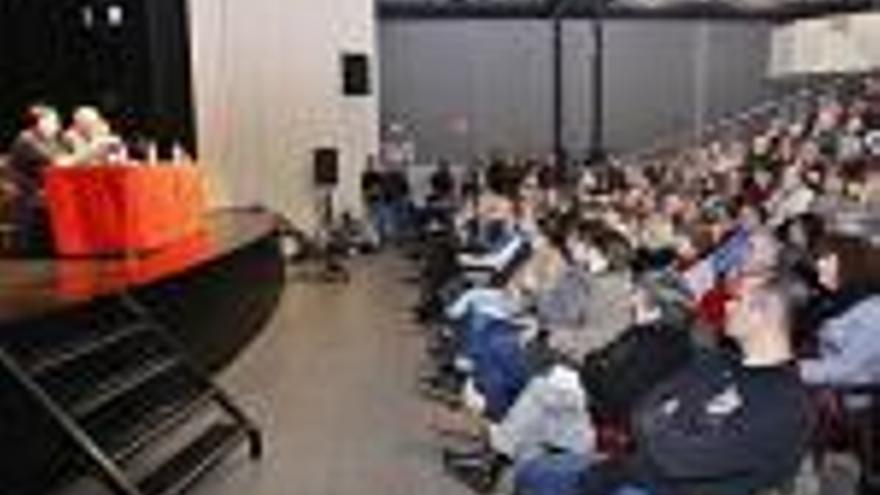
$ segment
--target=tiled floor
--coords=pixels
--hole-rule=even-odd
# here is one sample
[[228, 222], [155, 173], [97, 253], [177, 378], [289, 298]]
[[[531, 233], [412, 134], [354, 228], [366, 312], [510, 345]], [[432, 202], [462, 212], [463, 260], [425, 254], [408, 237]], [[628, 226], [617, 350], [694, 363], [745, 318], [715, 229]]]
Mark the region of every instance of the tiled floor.
[[358, 261], [349, 286], [292, 283], [271, 326], [219, 380], [255, 417], [264, 430], [267, 446], [265, 459], [254, 464], [239, 454], [209, 476], [193, 491], [194, 495], [465, 495], [468, 491], [441, 473], [437, 444], [427, 430], [427, 406], [414, 392], [414, 378], [421, 354], [421, 339], [407, 312], [415, 294], [401, 280], [407, 273], [405, 262], [389, 257]]

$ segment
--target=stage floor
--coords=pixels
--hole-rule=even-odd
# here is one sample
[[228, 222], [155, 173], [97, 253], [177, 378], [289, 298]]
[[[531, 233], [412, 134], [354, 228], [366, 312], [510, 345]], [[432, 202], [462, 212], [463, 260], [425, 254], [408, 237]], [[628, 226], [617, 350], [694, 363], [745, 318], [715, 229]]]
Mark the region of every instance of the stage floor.
[[29, 318], [108, 295], [136, 288], [169, 278], [232, 253], [269, 235], [277, 226], [277, 218], [269, 213], [246, 210], [219, 210], [208, 215], [206, 230], [154, 251], [137, 255], [91, 258], [57, 258], [47, 259], [25, 258], [0, 258], [0, 325]]
[[[409, 495], [469, 495], [470, 491], [443, 473], [438, 440], [428, 431], [429, 405], [416, 393], [415, 382], [425, 341], [408, 313], [416, 293], [400, 279], [410, 273], [406, 263], [393, 255], [378, 255], [351, 261], [351, 284], [290, 283], [271, 323], [242, 356], [219, 376], [219, 381], [255, 419], [265, 433], [266, 458], [254, 464], [242, 449], [193, 488], [191, 495]], [[79, 491], [67, 491], [62, 495], [97, 495], [102, 493], [83, 486]]]

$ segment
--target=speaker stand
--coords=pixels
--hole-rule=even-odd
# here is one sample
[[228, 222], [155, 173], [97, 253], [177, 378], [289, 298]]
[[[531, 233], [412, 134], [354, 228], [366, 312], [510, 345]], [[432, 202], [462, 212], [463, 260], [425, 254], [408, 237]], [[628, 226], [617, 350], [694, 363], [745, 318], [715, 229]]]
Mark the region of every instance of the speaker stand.
[[319, 281], [330, 283], [347, 283], [350, 279], [350, 274], [343, 261], [344, 252], [347, 248], [344, 241], [336, 238], [334, 226], [333, 187], [324, 187], [319, 190], [321, 205], [321, 216], [318, 231], [318, 256], [320, 271], [315, 275]]

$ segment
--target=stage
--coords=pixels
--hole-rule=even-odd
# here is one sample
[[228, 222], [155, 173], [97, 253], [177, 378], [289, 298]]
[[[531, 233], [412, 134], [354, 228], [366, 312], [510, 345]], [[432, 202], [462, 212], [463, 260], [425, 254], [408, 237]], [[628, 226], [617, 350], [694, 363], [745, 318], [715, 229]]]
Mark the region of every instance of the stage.
[[[267, 211], [238, 209], [211, 212], [202, 231], [152, 251], [120, 256], [93, 258], [19, 259], [0, 258], [0, 347], [13, 348], [32, 339], [48, 339], [78, 332], [95, 331], [82, 323], [93, 319], [121, 297], [136, 301], [164, 325], [198, 365], [214, 373], [231, 363], [261, 331], [275, 312], [284, 288], [285, 268], [279, 238], [279, 218]], [[13, 493], [40, 493], [42, 482], [63, 475], [71, 460], [63, 437], [25, 395], [8, 373], [2, 372], [0, 379], [0, 494], [13, 487]]]

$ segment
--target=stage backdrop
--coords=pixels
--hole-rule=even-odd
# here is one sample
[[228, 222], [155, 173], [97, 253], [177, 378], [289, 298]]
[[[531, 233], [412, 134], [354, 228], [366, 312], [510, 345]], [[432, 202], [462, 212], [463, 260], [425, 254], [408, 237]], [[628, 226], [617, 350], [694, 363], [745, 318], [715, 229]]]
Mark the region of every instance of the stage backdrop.
[[[337, 195], [337, 207], [359, 211], [359, 176], [368, 154], [376, 152], [378, 131], [377, 95], [378, 85], [373, 0], [189, 0], [189, 10], [196, 117], [200, 160], [208, 166], [221, 204], [264, 204], [288, 214], [297, 224], [308, 227], [315, 223], [316, 201], [312, 178], [312, 151], [319, 147], [337, 147], [340, 151], [341, 182]], [[370, 96], [345, 97], [340, 59], [343, 53], [369, 54], [372, 92]]]

